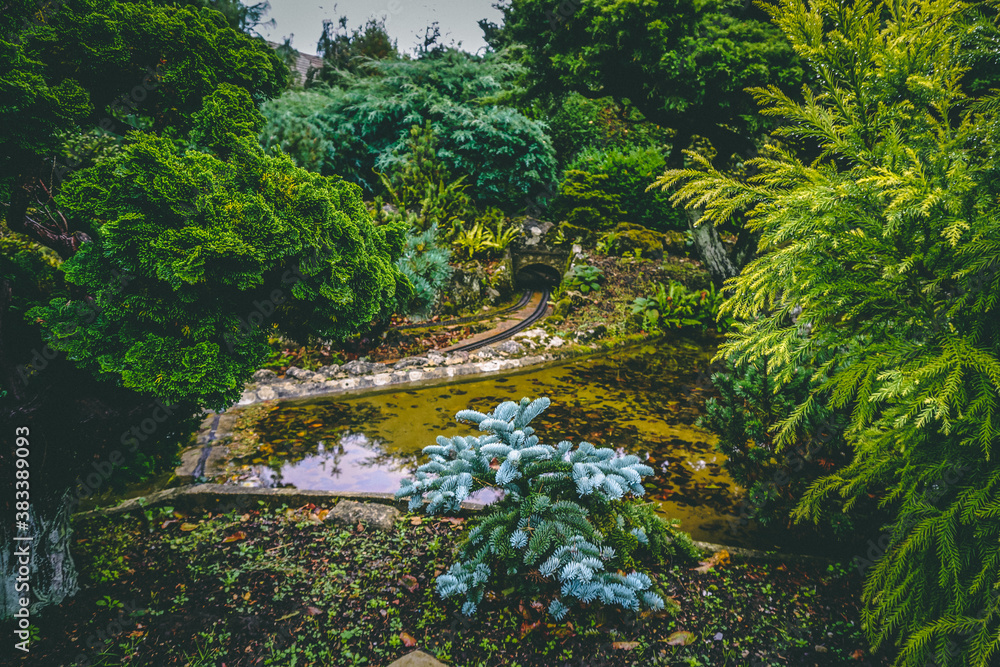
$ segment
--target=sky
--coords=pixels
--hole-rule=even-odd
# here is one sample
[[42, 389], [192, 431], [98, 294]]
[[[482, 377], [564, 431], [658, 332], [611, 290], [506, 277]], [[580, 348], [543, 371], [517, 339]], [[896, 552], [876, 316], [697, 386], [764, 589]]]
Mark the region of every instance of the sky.
[[439, 23], [444, 44], [461, 42], [462, 50], [474, 52], [486, 46], [477, 23], [478, 19], [487, 18], [496, 23], [501, 23], [501, 12], [491, 6], [497, 0], [338, 0], [270, 0], [271, 8], [268, 17], [276, 20], [273, 27], [260, 27], [259, 32], [269, 41], [282, 42], [285, 37], [292, 35], [292, 46], [300, 52], [314, 54], [324, 18], [334, 20], [347, 15], [349, 30], [359, 26], [372, 17], [386, 18], [386, 30], [402, 52], [412, 52], [418, 40], [417, 35], [423, 36], [425, 28], [435, 21]]

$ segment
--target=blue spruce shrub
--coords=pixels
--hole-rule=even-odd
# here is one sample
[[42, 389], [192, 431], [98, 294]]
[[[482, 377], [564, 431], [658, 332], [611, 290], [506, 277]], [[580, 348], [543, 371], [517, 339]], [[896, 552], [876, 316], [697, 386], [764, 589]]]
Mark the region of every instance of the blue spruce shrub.
[[437, 437], [437, 444], [424, 448], [431, 461], [419, 467], [414, 480], [404, 480], [396, 498], [408, 498], [411, 512], [423, 507], [428, 514], [458, 511], [462, 503], [473, 491], [488, 487], [503, 491], [502, 499], [488, 507], [460, 548], [458, 561], [436, 580], [437, 592], [443, 598], [464, 597], [463, 613], [473, 614], [489, 586], [499, 589], [515, 586], [525, 595], [552, 595], [548, 610], [558, 622], [567, 615], [570, 605], [599, 603], [633, 611], [664, 609], [664, 602], [648, 575], [634, 568], [659, 563], [670, 557], [694, 558], [698, 555], [689, 537], [676, 529], [676, 521], [667, 521], [656, 515], [651, 505], [634, 500], [643, 494], [642, 478], [654, 472], [634, 455], [619, 456], [612, 450], [583, 442], [576, 446], [566, 440], [556, 445], [542, 444], [529, 423], [550, 405], [548, 398], [503, 403], [488, 415], [472, 410], [459, 411], [455, 419], [475, 424], [484, 436]]

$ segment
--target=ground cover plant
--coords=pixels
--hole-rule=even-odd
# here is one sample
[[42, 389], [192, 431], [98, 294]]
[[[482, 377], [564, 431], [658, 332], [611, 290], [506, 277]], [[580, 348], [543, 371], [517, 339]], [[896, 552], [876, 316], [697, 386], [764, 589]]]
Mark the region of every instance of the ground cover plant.
[[82, 592], [38, 618], [32, 656], [14, 664], [83, 664], [107, 666], [173, 665], [245, 667], [251, 665], [384, 665], [418, 647], [453, 665], [467, 667], [510, 665], [553, 667], [652, 665], [673, 666], [761, 665], [798, 667], [889, 664], [867, 653], [859, 629], [857, 594], [860, 582], [853, 567], [819, 563], [718, 563], [711, 567], [674, 564], [649, 574], [666, 596], [668, 612], [582, 614], [556, 624], [536, 599], [486, 595], [474, 620], [461, 615], [460, 604], [440, 601], [433, 582], [453, 561], [468, 518], [406, 516], [387, 533], [361, 526], [331, 525], [323, 506], [184, 513], [163, 507], [127, 516], [77, 518], [74, 551], [81, 568]]

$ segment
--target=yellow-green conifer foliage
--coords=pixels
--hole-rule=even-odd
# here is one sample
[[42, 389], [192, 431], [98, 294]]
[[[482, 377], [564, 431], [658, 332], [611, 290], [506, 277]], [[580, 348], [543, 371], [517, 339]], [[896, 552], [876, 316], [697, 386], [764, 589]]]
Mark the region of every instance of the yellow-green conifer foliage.
[[[998, 97], [974, 99], [962, 88], [977, 36], [993, 30], [980, 16], [997, 13], [997, 4], [931, 0], [870, 1], [780, 0], [770, 12], [799, 55], [813, 66], [816, 81], [799, 104], [775, 87], [752, 90], [765, 112], [785, 121], [762, 156], [749, 162], [748, 179], [721, 173], [694, 154], [698, 168], [665, 172], [658, 185], [679, 186], [674, 199], [704, 210], [703, 224], [718, 224], [743, 211], [760, 237], [760, 256], [728, 283], [733, 295], [723, 310], [747, 323], [724, 344], [721, 354], [736, 362], [772, 357], [788, 372], [814, 365], [821, 383], [780, 427], [785, 442], [823, 403], [852, 410], [846, 436], [854, 451], [853, 463], [813, 484], [795, 514], [809, 520], [828, 510], [823, 499], [841, 496], [847, 506], [872, 493], [898, 517], [884, 535], [872, 535], [871, 549], [856, 560], [867, 567], [864, 625], [874, 644], [899, 647], [897, 665], [996, 665], [1000, 659], [1000, 446], [1000, 359], [1000, 208], [998, 204]], [[830, 351], [836, 352], [827, 364], [817, 360]]]

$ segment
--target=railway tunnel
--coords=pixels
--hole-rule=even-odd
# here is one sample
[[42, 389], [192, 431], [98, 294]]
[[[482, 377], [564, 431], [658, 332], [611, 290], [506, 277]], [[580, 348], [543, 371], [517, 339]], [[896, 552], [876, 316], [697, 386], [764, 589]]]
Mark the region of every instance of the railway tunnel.
[[558, 286], [567, 267], [570, 255], [570, 250], [555, 249], [538, 246], [514, 248], [510, 254], [511, 271], [515, 288], [522, 289], [544, 289], [553, 290]]

